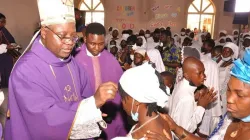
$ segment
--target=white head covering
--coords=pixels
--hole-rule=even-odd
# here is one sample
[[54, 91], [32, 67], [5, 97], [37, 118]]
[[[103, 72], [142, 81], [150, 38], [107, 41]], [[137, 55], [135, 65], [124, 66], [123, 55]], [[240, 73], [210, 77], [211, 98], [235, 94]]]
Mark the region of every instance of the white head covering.
[[247, 33], [243, 33], [242, 37], [243, 37], [244, 40], [244, 36], [249, 35], [250, 35], [250, 33], [248, 31]]
[[122, 34], [122, 36], [121, 40], [127, 40], [127, 38], [131, 35], [127, 34]]
[[115, 28], [113, 28], [112, 32], [113, 34], [113, 31], [117, 30], [119, 34], [119, 29]]
[[143, 65], [132, 68], [124, 72], [124, 73], [120, 79], [120, 84], [124, 91], [130, 96], [137, 101], [141, 103], [155, 103], [162, 108], [166, 106], [168, 101], [169, 97], [160, 87], [160, 84], [158, 76], [156, 75], [156, 71], [152, 66], [152, 65], [148, 63], [144, 63]]
[[232, 59], [237, 59], [239, 54], [239, 47], [235, 44], [231, 42], [227, 42], [223, 47], [224, 49], [226, 47], [231, 48], [234, 54], [233, 53]]
[[157, 71], [160, 72], [160, 73], [165, 71], [165, 67], [163, 62], [162, 59], [161, 55], [159, 51], [160, 50], [154, 49], [148, 49], [147, 52], [147, 54], [151, 62], [155, 64], [156, 68]]
[[226, 38], [228, 38], [232, 40], [232, 43], [234, 41], [234, 37], [231, 35], [227, 35]]
[[67, 3], [65, 3], [61, 0], [37, 0], [39, 12], [41, 24], [42, 25], [49, 26], [47, 25], [61, 24], [71, 22], [75, 22], [74, 6], [74, 2], [73, 0], [69, 0], [65, 1]]
[[227, 31], [225, 30], [220, 30], [219, 34], [221, 33], [225, 33], [223, 34], [227, 35]]
[[247, 39], [249, 39], [250, 41], [250, 36], [246, 37], [245, 36], [244, 40]]
[[135, 51], [135, 53], [139, 53], [140, 54], [144, 57], [146, 56], [146, 49], [142, 48], [137, 48]]
[[235, 31], [236, 33], [236, 30], [239, 34], [239, 30], [238, 29], [234, 29], [232, 32], [232, 34], [233, 36]]

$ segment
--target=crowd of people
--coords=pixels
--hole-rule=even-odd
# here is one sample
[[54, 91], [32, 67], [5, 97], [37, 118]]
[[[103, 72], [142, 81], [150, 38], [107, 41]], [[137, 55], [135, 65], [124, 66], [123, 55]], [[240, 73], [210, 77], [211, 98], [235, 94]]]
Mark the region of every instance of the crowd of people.
[[[51, 6], [51, 0], [39, 0], [38, 5], [41, 22], [41, 27], [35, 34], [29, 45], [21, 56], [17, 52], [13, 57], [13, 53], [21, 48], [16, 44], [14, 39], [5, 27], [6, 23], [6, 17], [0, 13], [0, 63], [1, 83], [2, 87], [8, 87], [8, 106], [6, 122], [4, 128], [4, 140], [37, 140], [86, 139], [109, 140], [130, 140], [134, 139], [143, 140], [173, 140], [177, 139], [190, 140], [200, 140], [204, 139], [219, 140], [250, 140], [250, 33], [241, 33], [235, 29], [231, 36], [224, 30], [220, 31], [218, 39], [214, 40], [209, 32], [201, 32], [184, 28], [180, 30], [180, 35], [172, 32], [170, 27], [157, 28], [153, 31], [142, 29], [137, 33], [132, 29], [120, 31], [114, 27], [110, 27], [107, 31], [104, 26], [99, 23], [91, 23], [78, 29], [82, 35], [80, 39], [76, 32], [74, 6], [59, 0], [54, 0]], [[0, 105], [4, 97], [0, 90]], [[58, 8], [59, 12], [54, 11], [55, 4]]]

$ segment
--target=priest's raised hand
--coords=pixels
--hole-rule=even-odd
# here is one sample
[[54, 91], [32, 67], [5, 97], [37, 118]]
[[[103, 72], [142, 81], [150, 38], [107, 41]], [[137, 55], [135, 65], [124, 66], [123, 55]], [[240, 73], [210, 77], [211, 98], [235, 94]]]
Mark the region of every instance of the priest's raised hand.
[[100, 85], [96, 92], [94, 96], [95, 100], [95, 101], [97, 108], [99, 108], [103, 105], [109, 100], [111, 100], [115, 98], [118, 88], [117, 84], [116, 84], [112, 82], [106, 82], [108, 83], [104, 83]]

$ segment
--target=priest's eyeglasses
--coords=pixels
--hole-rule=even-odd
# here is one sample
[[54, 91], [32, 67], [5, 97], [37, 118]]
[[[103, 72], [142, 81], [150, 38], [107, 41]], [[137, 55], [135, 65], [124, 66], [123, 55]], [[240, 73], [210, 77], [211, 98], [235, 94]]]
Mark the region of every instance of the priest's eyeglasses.
[[69, 44], [69, 43], [71, 40], [74, 44], [78, 42], [79, 38], [77, 35], [74, 35], [70, 37], [62, 37], [56, 33], [51, 29], [48, 27], [46, 26], [44, 27], [48, 29], [59, 38], [63, 44]]

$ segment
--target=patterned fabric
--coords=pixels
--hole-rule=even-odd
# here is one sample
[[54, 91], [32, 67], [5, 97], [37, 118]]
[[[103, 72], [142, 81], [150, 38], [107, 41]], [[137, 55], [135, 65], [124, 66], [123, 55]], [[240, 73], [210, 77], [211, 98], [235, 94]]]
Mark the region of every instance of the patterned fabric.
[[[177, 63], [181, 63], [180, 61], [180, 57], [181, 49], [177, 47], [174, 45], [173, 45], [169, 48], [165, 48], [163, 51], [163, 61], [164, 63], [168, 62], [166, 63], [171, 63], [175, 62]], [[172, 68], [172, 67], [165, 66], [165, 70], [175, 75], [176, 75], [176, 68]]]
[[221, 118], [218, 124], [218, 125], [210, 135], [208, 139], [210, 140], [214, 139], [215, 140], [224, 139], [224, 136], [228, 127], [231, 123], [232, 122], [230, 116], [229, 118], [227, 114], [228, 113], [224, 114], [223, 118], [222, 116]]

